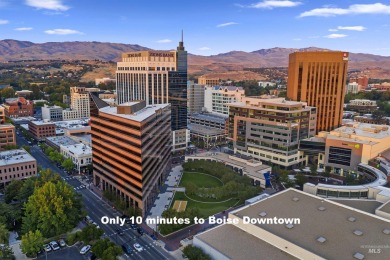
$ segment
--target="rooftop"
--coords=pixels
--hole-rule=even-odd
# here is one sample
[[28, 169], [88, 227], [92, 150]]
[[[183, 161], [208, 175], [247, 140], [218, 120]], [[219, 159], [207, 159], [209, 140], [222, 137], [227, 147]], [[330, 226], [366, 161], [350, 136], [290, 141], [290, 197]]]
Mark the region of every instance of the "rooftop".
[[201, 125], [195, 124], [188, 124], [187, 128], [189, 129], [191, 133], [196, 134], [212, 136], [221, 135], [225, 135], [225, 130], [216, 128], [209, 127]]
[[68, 151], [73, 154], [77, 156], [86, 155], [92, 155], [92, 149], [91, 147], [81, 143], [77, 143], [79, 144], [65, 145], [61, 145], [61, 149], [67, 150]]
[[49, 121], [39, 120], [40, 121], [36, 120], [35, 121], [31, 121], [29, 122], [35, 125], [40, 125], [38, 126], [43, 125], [53, 125], [54, 127], [54, 123]]
[[64, 146], [77, 144], [78, 143], [69, 137], [67, 136], [56, 136], [54, 137], [47, 137], [46, 139], [50, 142], [58, 146], [64, 145]]
[[[115, 116], [135, 121], [140, 122], [144, 121], [146, 119], [155, 114], [157, 110], [165, 108], [171, 105], [169, 104], [157, 104], [152, 106], [150, 105], [132, 114], [118, 114], [117, 111], [117, 107], [112, 106], [114, 107], [109, 106], [101, 108], [99, 111], [105, 113]], [[122, 106], [131, 106], [140, 103], [137, 101], [133, 102], [129, 102], [119, 105]]]
[[361, 210], [368, 213], [375, 214], [375, 210], [382, 205], [384, 204], [375, 200], [352, 199], [340, 199], [332, 198], [331, 200], [335, 201], [336, 202], [353, 208]]
[[[384, 241], [388, 241], [389, 236], [382, 231], [390, 227], [390, 221], [372, 214], [337, 203], [333, 201], [321, 198], [296, 190], [290, 188], [258, 202], [250, 205], [231, 213], [231, 214], [240, 218], [247, 216], [250, 218], [259, 218], [259, 212], [266, 212], [268, 218], [278, 217], [279, 218], [300, 218], [300, 224], [287, 229], [285, 225], [262, 225], [258, 224], [252, 225], [254, 229], [259, 228], [290, 242], [308, 251], [327, 259], [352, 259], [354, 254], [359, 252], [367, 256], [368, 250], [360, 246], [365, 245], [382, 245]], [[369, 254], [370, 259], [383, 259], [383, 255], [379, 255]], [[321, 243], [317, 241], [317, 237], [324, 237], [327, 242]], [[254, 249], [247, 247], [243, 247], [241, 252]], [[284, 243], [280, 243], [279, 247], [284, 249]], [[262, 238], [265, 240], [269, 239], [269, 236]], [[248, 227], [247, 231], [253, 228]], [[278, 246], [278, 242], [273, 245]]]
[[28, 152], [23, 149], [14, 149], [16, 150], [11, 150], [0, 152], [0, 166], [13, 165], [11, 164], [19, 163], [32, 162], [36, 161]]
[[341, 135], [346, 138], [354, 138], [365, 137], [377, 139], [381, 139], [390, 137], [390, 127], [385, 125], [377, 125], [364, 123], [354, 122], [353, 123], [349, 123], [345, 125], [330, 132], [330, 135], [336, 136]]
[[14, 128], [15, 128], [15, 126], [11, 124], [7, 123], [5, 124], [0, 124], [0, 128], [11, 128], [9, 127]]
[[228, 117], [227, 116], [223, 116], [210, 113], [194, 113], [190, 115], [190, 117], [199, 119], [204, 120], [212, 121], [217, 122], [221, 124], [225, 124]]
[[244, 259], [259, 259], [259, 255], [263, 259], [298, 259], [284, 252], [278, 248], [232, 225], [226, 224], [209, 230], [196, 236], [196, 238], [211, 246], [223, 254], [229, 259], [235, 259], [239, 260]]

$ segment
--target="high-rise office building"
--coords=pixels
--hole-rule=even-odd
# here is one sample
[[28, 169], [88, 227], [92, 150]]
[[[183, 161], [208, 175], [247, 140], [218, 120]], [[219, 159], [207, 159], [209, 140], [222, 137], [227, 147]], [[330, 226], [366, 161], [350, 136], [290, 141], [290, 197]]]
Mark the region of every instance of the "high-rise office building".
[[68, 110], [63, 110], [63, 120], [70, 120], [77, 119], [86, 118], [90, 117], [90, 109], [89, 96], [88, 92], [85, 87], [71, 87], [70, 90], [70, 109]]
[[112, 106], [106, 106], [102, 103], [94, 102], [99, 113], [91, 113], [91, 124], [94, 184], [103, 191], [110, 191], [125, 202], [127, 206], [140, 209], [143, 216], [150, 209], [158, 193], [158, 188], [162, 183], [170, 169], [171, 161], [171, 129], [170, 125], [171, 115], [171, 109], [169, 104], [159, 104], [146, 106], [146, 101], [137, 101], [120, 104], [116, 107]]
[[188, 100], [187, 104], [188, 110], [188, 115], [195, 113], [199, 113], [203, 111], [205, 95], [205, 86], [203, 85], [197, 84], [193, 82], [195, 81], [188, 81], [187, 84], [187, 96]]
[[344, 97], [348, 60], [349, 54], [346, 52], [326, 51], [328, 52], [299, 52], [291, 53], [289, 57], [288, 78], [287, 97], [292, 100], [306, 102], [309, 106], [317, 107], [317, 125], [316, 132], [325, 131], [330, 131], [342, 125]]
[[138, 100], [145, 100], [147, 105], [165, 104], [170, 102], [172, 111], [171, 116], [171, 128], [173, 132], [173, 150], [185, 149], [188, 143], [187, 122], [187, 52], [184, 47], [183, 38], [179, 43], [177, 50], [169, 51], [148, 51], [130, 52], [122, 54], [122, 61], [117, 63], [116, 79], [117, 83], [117, 96], [118, 104]]

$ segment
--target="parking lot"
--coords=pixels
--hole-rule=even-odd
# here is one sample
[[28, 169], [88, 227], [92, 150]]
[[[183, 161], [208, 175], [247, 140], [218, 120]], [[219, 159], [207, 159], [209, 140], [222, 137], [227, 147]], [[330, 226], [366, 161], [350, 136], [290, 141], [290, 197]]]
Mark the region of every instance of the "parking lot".
[[[69, 260], [82, 260], [86, 259], [86, 257], [80, 254], [80, 250], [82, 247], [81, 243], [79, 246], [65, 247], [62, 248], [56, 251], [44, 252], [39, 255], [37, 259], [42, 259]], [[47, 253], [47, 257], [46, 259], [46, 255]]]

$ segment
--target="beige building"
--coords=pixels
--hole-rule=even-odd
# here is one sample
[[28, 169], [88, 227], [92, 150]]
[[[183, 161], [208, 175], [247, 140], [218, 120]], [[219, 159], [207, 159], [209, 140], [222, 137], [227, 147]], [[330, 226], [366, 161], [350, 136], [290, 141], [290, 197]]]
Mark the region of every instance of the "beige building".
[[198, 84], [203, 85], [213, 86], [217, 86], [220, 85], [220, 80], [216, 78], [209, 78], [202, 76], [198, 78]]
[[11, 124], [0, 124], [0, 151], [4, 150], [4, 146], [9, 145], [16, 145], [15, 126]]
[[[380, 260], [388, 259], [390, 255], [390, 248], [385, 241], [389, 241], [390, 229], [390, 220], [372, 213], [330, 200], [312, 195], [291, 188], [275, 194], [269, 197], [229, 213], [228, 218], [236, 224], [223, 224], [194, 236], [193, 245], [199, 247], [214, 259], [222, 260], [235, 259], [243, 260], [262, 259], [366, 259]], [[390, 204], [384, 204], [381, 212], [388, 212]], [[265, 224], [259, 224], [262, 220]]]
[[239, 102], [228, 104], [229, 108], [229, 137], [233, 142], [234, 152], [247, 155], [252, 157], [256, 160], [282, 166], [283, 168], [287, 168], [305, 161], [303, 154], [299, 152], [298, 147], [300, 140], [313, 136], [315, 132], [316, 120], [316, 108], [308, 106], [305, 102], [287, 101], [283, 98], [278, 98], [271, 96], [263, 96], [261, 97], [245, 97]]
[[15, 150], [11, 150], [0, 152], [0, 184], [5, 185], [13, 180], [20, 180], [28, 178], [34, 176], [36, 176], [37, 172], [37, 163], [35, 159], [28, 153], [23, 149], [17, 149]]
[[83, 87], [71, 87], [70, 90], [71, 95], [70, 96], [70, 109], [64, 110], [63, 111], [63, 120], [71, 120], [85, 118], [89, 118], [90, 116], [90, 110], [89, 95], [87, 90]]
[[0, 124], [4, 124], [6, 122], [6, 118], [5, 109], [3, 106], [0, 106]]
[[245, 92], [242, 87], [228, 86], [206, 86], [204, 92], [204, 107], [207, 112], [216, 113], [222, 115], [229, 115], [229, 108], [226, 104], [230, 103], [239, 102], [245, 96]]
[[91, 164], [92, 164], [92, 148], [82, 143], [77, 143], [79, 144], [67, 145], [61, 145], [60, 147], [60, 151], [62, 155], [66, 158], [70, 158], [74, 164], [77, 171], [80, 175], [82, 169], [86, 167]]

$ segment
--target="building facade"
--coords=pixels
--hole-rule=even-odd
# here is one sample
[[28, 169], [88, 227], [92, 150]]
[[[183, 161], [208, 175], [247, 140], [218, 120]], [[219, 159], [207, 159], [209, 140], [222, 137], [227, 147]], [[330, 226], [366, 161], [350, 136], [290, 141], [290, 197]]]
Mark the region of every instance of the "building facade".
[[147, 105], [153, 105], [171, 103], [171, 128], [174, 133], [172, 137], [173, 143], [173, 151], [186, 149], [188, 143], [185, 143], [189, 134], [187, 130], [187, 54], [182, 40], [175, 51], [147, 51], [131, 52], [122, 54], [122, 61], [117, 63], [116, 79], [117, 85], [117, 103], [120, 104], [131, 101], [141, 100], [145, 100]]
[[188, 103], [187, 102], [188, 110], [188, 115], [195, 113], [199, 113], [203, 111], [205, 95], [205, 92], [204, 85], [197, 84], [192, 81], [188, 81], [187, 89], [187, 93]]
[[371, 113], [374, 111], [378, 110], [378, 107], [376, 101], [369, 100], [365, 99], [356, 99], [354, 100], [350, 100], [346, 107], [346, 110], [351, 111], [357, 112], [361, 114], [366, 114]]
[[361, 92], [361, 86], [357, 85], [359, 84], [355, 82], [351, 82], [346, 85], [346, 94], [355, 94], [359, 92], [360, 90]]
[[14, 149], [16, 150], [11, 150], [0, 152], [0, 184], [3, 186], [7, 184], [13, 180], [22, 180], [27, 178], [32, 177], [37, 175], [37, 163], [34, 157], [33, 157], [23, 149]]
[[289, 168], [294, 165], [304, 162], [304, 156], [299, 152], [298, 147], [299, 141], [315, 134], [316, 118], [316, 108], [308, 106], [305, 102], [287, 101], [283, 98], [277, 98], [266, 96], [261, 98], [255, 97], [244, 97], [241, 102], [233, 103], [229, 104], [229, 137], [233, 142], [234, 152], [244, 154], [266, 163], [278, 165], [285, 168]]
[[29, 121], [28, 123], [28, 127], [29, 131], [33, 138], [37, 141], [44, 141], [46, 137], [49, 137], [56, 136], [56, 128], [55, 124], [51, 122], [39, 121]]
[[4, 124], [6, 122], [6, 118], [5, 109], [3, 106], [0, 106], [0, 124]]
[[242, 87], [228, 86], [206, 86], [204, 92], [205, 96], [204, 101], [205, 111], [215, 113], [222, 115], [229, 115], [229, 108], [226, 104], [230, 103], [239, 102], [245, 96], [245, 92]]
[[170, 169], [171, 161], [172, 138], [171, 129], [171, 109], [169, 104], [158, 104], [151, 106], [147, 106], [145, 101], [123, 103], [115, 107], [106, 106], [99, 109], [98, 115], [91, 116], [93, 164], [93, 172], [94, 184], [103, 191], [111, 191], [124, 201], [127, 206], [140, 209], [143, 216], [150, 209], [158, 193], [158, 187], [163, 184], [165, 178]]
[[33, 102], [29, 100], [27, 100], [23, 97], [19, 97], [17, 98], [10, 98], [5, 100], [4, 104], [2, 104], [5, 110], [5, 115], [8, 117], [13, 118], [24, 117], [33, 116], [34, 112], [33, 111]]
[[202, 85], [213, 86], [219, 86], [220, 84], [220, 80], [216, 78], [209, 78], [202, 76], [198, 78], [198, 84]]
[[291, 100], [307, 102], [308, 105], [317, 108], [317, 127], [316, 132], [325, 131], [330, 131], [341, 126], [342, 122], [344, 98], [345, 93], [346, 77], [349, 56], [348, 52], [341, 52], [327, 51], [325, 52], [297, 52], [289, 54], [288, 80], [287, 97]]
[[11, 145], [16, 145], [15, 126], [14, 126], [11, 124], [1, 124], [0, 127], [0, 151], [2, 151], [4, 150], [4, 146]]
[[63, 111], [62, 107], [56, 106], [47, 106], [46, 104], [41, 108], [42, 114], [42, 118], [43, 120], [54, 121], [62, 121], [63, 119]]
[[86, 167], [91, 164], [92, 164], [92, 151], [91, 147], [81, 143], [77, 143], [79, 144], [69, 145], [61, 145], [60, 147], [60, 151], [62, 155], [66, 158], [70, 158], [74, 164], [77, 171], [80, 175], [82, 169]]
[[90, 117], [90, 109], [89, 96], [88, 92], [85, 87], [71, 87], [70, 90], [70, 109], [68, 110], [63, 110], [63, 120], [72, 120], [77, 119], [86, 118]]

